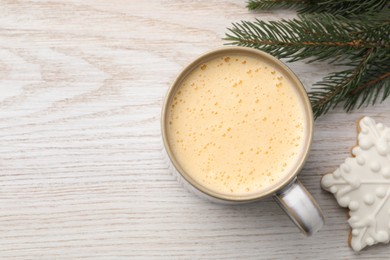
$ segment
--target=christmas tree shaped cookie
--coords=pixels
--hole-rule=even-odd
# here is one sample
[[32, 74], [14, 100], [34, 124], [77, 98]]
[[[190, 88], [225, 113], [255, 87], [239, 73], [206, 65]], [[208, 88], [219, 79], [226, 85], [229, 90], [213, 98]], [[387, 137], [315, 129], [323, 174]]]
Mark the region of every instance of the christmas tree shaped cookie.
[[358, 145], [352, 149], [352, 158], [348, 158], [333, 173], [327, 174], [322, 178], [321, 185], [324, 189], [332, 193], [340, 206], [348, 208], [350, 217], [348, 222], [352, 229], [350, 244], [355, 251], [359, 251], [367, 246], [379, 243], [388, 243], [390, 240], [390, 139], [390, 127], [387, 127], [380, 123], [376, 124], [374, 120], [368, 117], [364, 117], [359, 122]]

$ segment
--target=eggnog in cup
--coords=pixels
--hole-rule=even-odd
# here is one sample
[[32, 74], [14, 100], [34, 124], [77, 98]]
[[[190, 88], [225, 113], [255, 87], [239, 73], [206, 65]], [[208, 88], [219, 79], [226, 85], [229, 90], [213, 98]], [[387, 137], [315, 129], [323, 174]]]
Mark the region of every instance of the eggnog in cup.
[[253, 57], [233, 55], [215, 57], [215, 58], [201, 64], [190, 73], [179, 85], [169, 105], [167, 133], [172, 152], [183, 169], [195, 181], [206, 188], [222, 194], [242, 196], [262, 192], [282, 180], [295, 167], [304, 152], [306, 131], [306, 122], [304, 106], [300, 95], [288, 78], [276, 68], [270, 64]]
[[309, 100], [304, 87], [292, 71], [280, 61], [268, 54], [254, 49], [238, 47], [220, 49], [204, 54], [188, 65], [179, 75], [169, 90], [163, 106], [162, 117], [162, 133], [165, 148], [178, 176], [191, 191], [212, 201], [232, 204], [259, 200], [271, 194], [293, 221], [305, 234], [310, 235], [323, 225], [323, 216], [320, 208], [307, 190], [296, 178], [299, 173], [309, 153], [313, 131], [313, 116]]

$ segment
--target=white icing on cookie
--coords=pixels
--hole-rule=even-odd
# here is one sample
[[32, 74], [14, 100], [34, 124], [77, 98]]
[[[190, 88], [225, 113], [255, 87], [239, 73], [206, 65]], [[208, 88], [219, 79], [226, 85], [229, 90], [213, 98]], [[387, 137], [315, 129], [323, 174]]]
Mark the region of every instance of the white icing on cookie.
[[376, 124], [374, 120], [368, 117], [364, 117], [359, 123], [360, 129], [361, 130], [358, 136], [358, 146], [352, 150], [353, 158], [347, 158], [343, 164], [334, 172], [323, 177], [321, 183], [322, 188], [334, 194], [339, 205], [350, 209], [350, 218], [348, 222], [352, 229], [352, 235], [351, 246], [355, 251], [359, 251], [368, 245], [369, 246], [379, 243], [388, 243], [390, 239], [390, 141], [390, 128], [386, 127], [382, 124]]

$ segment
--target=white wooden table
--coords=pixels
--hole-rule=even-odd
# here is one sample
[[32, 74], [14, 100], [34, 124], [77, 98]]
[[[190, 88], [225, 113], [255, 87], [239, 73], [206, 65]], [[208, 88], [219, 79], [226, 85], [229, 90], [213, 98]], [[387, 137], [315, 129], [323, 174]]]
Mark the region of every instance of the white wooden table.
[[[348, 232], [347, 211], [339, 207], [331, 195], [321, 190], [319, 186], [321, 175], [334, 170], [349, 154], [349, 148], [355, 144], [356, 132], [355, 121], [365, 114], [390, 125], [390, 99], [380, 105], [363, 109], [347, 114], [338, 109], [317, 120], [314, 142], [309, 160], [300, 176], [324, 210], [326, 221], [324, 228], [312, 238], [305, 238], [270, 197], [256, 204], [236, 206], [222, 206], [203, 201], [184, 190], [175, 180], [163, 158], [160, 131], [160, 110], [167, 88], [181, 68], [201, 53], [223, 45], [222, 38], [232, 22], [260, 17], [267, 20], [294, 16], [292, 11], [279, 11], [256, 14], [246, 10], [244, 1], [126, 1], [122, 0], [66, 1], [12, 1], [2, 0], [0, 6], [0, 259], [123, 259], [134, 258], [201, 259], [389, 259], [389, 245], [376, 246], [357, 254], [347, 246]], [[308, 89], [332, 68], [320, 63], [309, 65], [298, 62], [290, 65]]]

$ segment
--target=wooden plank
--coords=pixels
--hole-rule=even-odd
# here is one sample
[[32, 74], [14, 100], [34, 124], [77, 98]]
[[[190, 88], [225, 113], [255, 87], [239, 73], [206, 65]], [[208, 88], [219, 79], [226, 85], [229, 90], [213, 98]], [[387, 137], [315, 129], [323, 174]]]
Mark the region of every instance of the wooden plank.
[[[217, 205], [201, 200], [184, 190], [173, 177], [163, 156], [160, 132], [160, 114], [162, 102], [168, 87], [182, 67], [203, 52], [222, 46], [224, 34], [231, 22], [258, 17], [269, 20], [294, 16], [292, 11], [278, 11], [255, 14], [246, 10], [244, 1], [65, 1], [1, 1], [0, 9], [0, 259], [35, 259], [74, 258], [111, 259], [117, 258], [218, 259], [343, 259], [371, 259], [388, 258], [388, 246], [377, 246], [356, 254], [347, 245], [348, 231], [347, 212], [339, 207], [331, 195], [321, 190], [319, 184], [321, 175], [334, 170], [348, 154], [356, 139], [355, 121], [363, 115], [369, 115], [390, 126], [390, 99], [379, 106], [366, 108], [347, 114], [338, 109], [317, 120], [313, 148], [307, 163], [300, 176], [324, 210], [327, 223], [321, 231], [310, 239], [304, 238], [270, 197], [256, 204], [233, 206]], [[290, 65], [308, 88], [333, 68], [317, 62], [309, 65], [299, 62]]]

